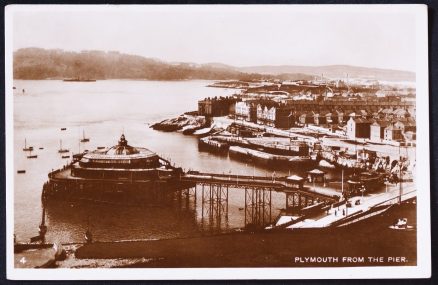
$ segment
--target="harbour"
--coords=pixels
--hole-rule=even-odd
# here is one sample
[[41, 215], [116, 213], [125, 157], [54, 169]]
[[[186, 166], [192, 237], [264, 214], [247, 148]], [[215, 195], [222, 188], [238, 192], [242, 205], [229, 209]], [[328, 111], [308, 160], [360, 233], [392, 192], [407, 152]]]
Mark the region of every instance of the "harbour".
[[[63, 123], [65, 130], [61, 131], [54, 126], [44, 126], [31, 129], [18, 129], [16, 141], [23, 141], [25, 135], [44, 147], [37, 161], [50, 161], [45, 173], [38, 165], [17, 159], [27, 169], [25, 176], [40, 180], [41, 184], [32, 186], [34, 193], [25, 193], [35, 198], [30, 206], [37, 212], [44, 210], [46, 214], [45, 225], [48, 229], [44, 240], [48, 242], [59, 241], [64, 244], [83, 242], [85, 233], [91, 220], [94, 242], [104, 242], [194, 237], [236, 233], [244, 231], [327, 228], [340, 226], [362, 220], [364, 216], [373, 216], [381, 213], [379, 209], [373, 210], [374, 205], [384, 203], [385, 209], [402, 201], [410, 201], [416, 196], [411, 186], [407, 186], [401, 200], [396, 186], [386, 187], [385, 194], [376, 195], [367, 193], [357, 205], [357, 199], [350, 202], [342, 201], [344, 186], [347, 190], [347, 182], [342, 183], [339, 171], [319, 170], [318, 163], [305, 154], [310, 154], [303, 141], [287, 146], [268, 139], [242, 138], [217, 133], [200, 136], [195, 134], [200, 128], [189, 133], [156, 131], [150, 128], [151, 123], [161, 119], [153, 116], [149, 119], [143, 117], [146, 112], [135, 109], [129, 120], [110, 120], [86, 124], [83, 120], [72, 124], [67, 122]], [[144, 190], [150, 188], [150, 180], [128, 172], [112, 178], [103, 172], [96, 177], [87, 175], [84, 181], [79, 172], [83, 167], [74, 167], [74, 162], [92, 155], [128, 147], [124, 133], [133, 145], [153, 149], [167, 166], [154, 170], [153, 174], [160, 182], [167, 177], [170, 187], [159, 186], [146, 195]], [[22, 243], [35, 234], [35, 230], [41, 222], [37, 217], [33, 217], [33, 226], [16, 223], [17, 241]], [[47, 199], [50, 195], [44, 195], [44, 188], [64, 199]], [[322, 180], [311, 179], [311, 173], [324, 175]], [[205, 91], [205, 82], [194, 82], [200, 90]], [[209, 88], [215, 92], [232, 92], [226, 89]], [[189, 107], [185, 110], [177, 109], [169, 117], [185, 112]], [[57, 81], [46, 81], [38, 84], [57, 84]], [[287, 223], [280, 222], [283, 216], [290, 219]], [[384, 188], [383, 183], [377, 192], [382, 193]], [[146, 203], [140, 203], [139, 195], [143, 197]], [[115, 215], [124, 213], [123, 219]], [[26, 90], [32, 90], [32, 86], [26, 86]], [[17, 177], [17, 183], [25, 183]], [[220, 152], [210, 151], [217, 147]], [[89, 138], [85, 140], [85, 130]], [[115, 146], [116, 138], [121, 138]], [[292, 143], [286, 134], [285, 139]], [[119, 100], [117, 95], [112, 100]], [[148, 219], [150, 224], [144, 226]], [[275, 163], [264, 163], [271, 160]]]
[[[194, 156], [198, 151], [197, 138], [186, 136], [176, 133], [157, 132], [149, 128], [147, 123], [152, 123], [162, 119], [180, 114], [190, 109], [195, 101], [207, 92], [213, 92], [212, 95], [230, 92], [220, 89], [206, 88], [206, 81], [160, 83], [143, 81], [98, 81], [91, 85], [78, 82], [81, 90], [77, 95], [92, 101], [100, 101], [104, 95], [109, 105], [116, 104], [123, 104], [122, 97], [112, 91], [123, 89], [134, 100], [146, 102], [136, 108], [125, 108], [123, 112], [106, 108], [99, 104], [93, 104], [94, 111], [90, 111], [88, 117], [78, 116], [83, 108], [82, 104], [76, 104], [77, 99], [69, 105], [59, 104], [52, 114], [43, 111], [43, 106], [61, 96], [69, 96], [71, 91], [60, 81], [23, 81], [18, 80], [15, 84], [29, 91], [25, 97], [14, 97], [16, 110], [35, 105], [40, 112], [28, 113], [18, 113], [15, 118], [16, 128], [14, 136], [16, 164], [18, 170], [26, 170], [25, 174], [15, 174], [16, 195], [15, 232], [18, 241], [26, 242], [33, 236], [40, 223], [40, 215], [27, 215], [28, 212], [41, 213], [41, 192], [50, 172], [60, 168], [69, 163], [68, 159], [63, 159], [58, 152], [60, 138], [64, 149], [68, 148], [74, 153], [96, 149], [100, 146], [113, 146], [124, 129], [132, 145], [147, 147], [166, 159], [170, 158], [172, 164], [178, 165], [186, 170], [195, 169], [208, 169], [214, 172], [221, 172], [225, 169], [234, 173], [253, 174], [254, 170], [252, 166], [245, 163], [204, 153]], [[48, 241], [57, 239], [63, 242], [82, 241], [88, 215], [92, 222], [98, 214], [92, 210], [92, 206], [80, 207], [74, 204], [73, 209], [80, 209], [69, 230], [63, 227], [61, 220], [51, 213], [56, 210], [47, 209], [47, 223], [49, 229], [46, 236]], [[137, 239], [163, 237], [167, 234], [155, 236], [153, 231], [149, 234], [150, 229], [143, 227], [144, 222], [134, 223], [134, 228], [130, 229], [121, 220], [113, 218], [112, 206], [101, 205], [101, 211], [105, 214], [103, 220], [111, 221], [124, 229], [115, 236], [112, 230], [103, 225], [98, 227], [94, 237], [98, 240]], [[22, 150], [25, 138], [33, 144], [44, 146], [44, 150], [34, 150], [39, 156], [36, 160], [28, 160]], [[184, 227], [168, 227], [157, 219], [151, 218], [155, 227], [164, 228], [163, 233], [167, 233], [168, 237], [176, 237], [187, 231]], [[242, 212], [237, 209], [242, 206], [230, 204], [230, 209], [237, 214], [230, 221], [229, 228], [239, 228], [244, 225]], [[160, 105], [156, 98], [143, 97], [143, 93], [167, 95], [170, 101], [178, 102], [170, 106], [174, 110], [169, 113], [168, 106]], [[153, 211], [157, 208], [143, 210], [120, 207], [127, 217], [144, 216], [143, 211]], [[50, 126], [52, 116], [57, 116], [58, 113], [66, 114], [61, 122]], [[145, 111], [143, 106], [152, 106], [145, 101], [151, 101], [163, 108], [159, 110], [155, 107]], [[256, 166], [255, 173], [265, 176], [270, 171]], [[83, 128], [90, 142], [78, 144], [78, 140], [83, 137]], [[238, 201], [244, 201], [243, 195], [229, 195]], [[181, 90], [190, 90], [187, 98], [182, 95]], [[131, 119], [119, 120], [121, 114]], [[55, 94], [49, 92], [54, 88], [59, 91]], [[94, 90], [107, 90], [101, 93], [94, 93]], [[66, 131], [60, 131], [60, 126], [67, 127]], [[70, 204], [66, 204], [66, 208], [71, 208]], [[191, 225], [190, 230], [197, 231]], [[95, 117], [103, 119], [96, 121]], [[175, 149], [175, 143], [180, 146]], [[93, 212], [87, 214], [87, 209]]]

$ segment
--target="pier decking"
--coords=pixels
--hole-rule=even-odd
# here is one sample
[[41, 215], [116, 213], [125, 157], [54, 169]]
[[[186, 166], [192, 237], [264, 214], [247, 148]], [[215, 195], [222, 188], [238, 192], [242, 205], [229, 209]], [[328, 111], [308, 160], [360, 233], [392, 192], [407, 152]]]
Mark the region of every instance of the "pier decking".
[[290, 188], [290, 183], [286, 177], [275, 178], [259, 176], [249, 176], [206, 173], [189, 173], [181, 176], [181, 180], [183, 181], [199, 183], [204, 183], [220, 184], [226, 186], [230, 186], [238, 188], [270, 189], [274, 191], [288, 193], [293, 191], [299, 192], [303, 194], [324, 200], [336, 201], [340, 198], [341, 194], [333, 190], [327, 189], [312, 189], [308, 187]]

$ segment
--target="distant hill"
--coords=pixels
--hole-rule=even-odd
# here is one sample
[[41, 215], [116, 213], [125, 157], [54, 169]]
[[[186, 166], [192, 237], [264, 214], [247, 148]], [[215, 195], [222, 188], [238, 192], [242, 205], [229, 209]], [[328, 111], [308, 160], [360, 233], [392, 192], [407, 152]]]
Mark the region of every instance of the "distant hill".
[[360, 67], [356, 66], [342, 65], [316, 66], [302, 66], [281, 65], [277, 66], [254, 66], [237, 68], [237, 71], [276, 75], [288, 73], [297, 74], [304, 74], [316, 76], [322, 76], [328, 78], [346, 78], [347, 73], [350, 78], [364, 78], [381, 80], [392, 81], [415, 81], [415, 72], [395, 70], [375, 68]]
[[91, 51], [73, 52], [57, 49], [25, 48], [14, 51], [13, 64], [14, 79], [59, 79], [66, 78], [103, 79], [133, 79], [156, 80], [189, 80], [194, 79], [217, 80], [242, 80], [246, 81], [264, 79], [299, 80], [309, 80], [322, 75], [326, 78], [345, 78], [347, 72], [350, 78], [357, 77], [393, 81], [415, 81], [415, 73], [412, 72], [340, 65], [313, 67], [305, 66], [269, 66], [235, 67], [219, 63], [211, 63], [203, 64], [175, 62], [171, 63], [135, 55], [124, 54], [117, 52]]
[[219, 80], [252, 80], [270, 77], [267, 75], [251, 74], [220, 66], [201, 65], [188, 63], [168, 63], [155, 59], [146, 58], [141, 56], [124, 54], [117, 52], [92, 51], [72, 52], [60, 50], [49, 50], [38, 48], [27, 48], [17, 50], [14, 54], [13, 74], [15, 79], [52, 79], [73, 78], [104, 79], [134, 79], [157, 80], [185, 80], [196, 79]]

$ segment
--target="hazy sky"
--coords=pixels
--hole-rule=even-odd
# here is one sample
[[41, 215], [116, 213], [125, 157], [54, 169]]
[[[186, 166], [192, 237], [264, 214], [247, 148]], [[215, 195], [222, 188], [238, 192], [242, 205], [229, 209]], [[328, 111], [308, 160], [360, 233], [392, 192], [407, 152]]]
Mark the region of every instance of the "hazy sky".
[[170, 61], [194, 62], [199, 63], [218, 62], [238, 66], [261, 65], [320, 65], [341, 64], [409, 70], [415, 70], [415, 15], [408, 9], [401, 9], [385, 6], [375, 8], [359, 6], [339, 7], [328, 6], [324, 11], [311, 6], [219, 6], [171, 6], [85, 6], [81, 7], [65, 6], [12, 7], [13, 25], [13, 50], [28, 47], [57, 48], [76, 51], [93, 49], [98, 50], [112, 50]]

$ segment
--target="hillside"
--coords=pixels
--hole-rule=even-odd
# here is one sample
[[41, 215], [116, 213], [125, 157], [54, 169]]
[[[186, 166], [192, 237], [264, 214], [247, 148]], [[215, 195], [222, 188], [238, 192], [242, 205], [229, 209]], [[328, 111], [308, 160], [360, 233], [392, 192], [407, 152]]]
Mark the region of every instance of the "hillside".
[[172, 64], [161, 61], [140, 56], [124, 54], [117, 52], [91, 51], [73, 52], [58, 50], [49, 50], [37, 48], [18, 49], [14, 54], [14, 62], [13, 69], [14, 79], [49, 79], [74, 78], [78, 77], [82, 78], [99, 79], [134, 79], [157, 80], [182, 80], [197, 79], [220, 80], [231, 79], [246, 80], [266, 78], [266, 75], [250, 74], [231, 69], [216, 67], [205, 65], [197, 65], [186, 63], [178, 63]]
[[288, 65], [278, 66], [266, 66], [236, 67], [219, 63], [212, 63], [202, 64], [175, 62], [171, 63], [135, 55], [124, 54], [117, 52], [91, 51], [72, 52], [56, 49], [50, 50], [38, 48], [24, 48], [14, 52], [14, 62], [13, 69], [14, 79], [56, 79], [69, 78], [110, 79], [176, 80], [204, 79], [209, 80], [243, 80], [248, 81], [262, 79], [301, 80], [309, 80], [322, 75], [326, 78], [345, 78], [347, 73], [350, 78], [365, 78], [392, 81], [415, 81], [415, 72], [403, 71], [342, 65], [320, 66], [292, 66]]

